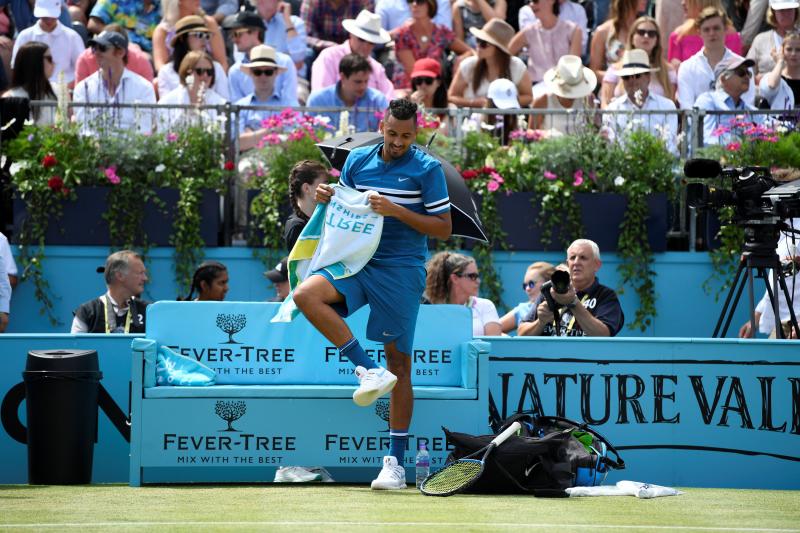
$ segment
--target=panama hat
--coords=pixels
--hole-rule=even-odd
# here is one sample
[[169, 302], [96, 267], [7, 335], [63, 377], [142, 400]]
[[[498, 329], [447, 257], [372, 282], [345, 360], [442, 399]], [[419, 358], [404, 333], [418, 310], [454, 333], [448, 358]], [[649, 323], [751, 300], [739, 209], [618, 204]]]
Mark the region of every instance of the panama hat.
[[513, 27], [503, 20], [499, 18], [492, 18], [480, 29], [473, 27], [470, 28], [470, 32], [479, 39], [494, 45], [503, 51], [507, 54], [511, 55], [508, 45], [515, 34]]
[[545, 72], [543, 79], [549, 89], [555, 94], [564, 98], [575, 99], [585, 97], [592, 93], [597, 84], [597, 78], [594, 72], [590, 69], [583, 66], [580, 57], [572, 55], [564, 55], [559, 60], [556, 66]]
[[286, 68], [278, 64], [276, 51], [272, 47], [265, 45], [259, 45], [251, 48], [249, 55], [249, 62], [242, 64], [241, 68], [246, 69], [261, 67], [270, 67], [282, 70], [286, 70]]
[[634, 49], [630, 50], [626, 50], [621, 58], [622, 68], [615, 73], [620, 77], [652, 72], [656, 72], [660, 68], [651, 68], [648, 54], [645, 50], [639, 49]]
[[176, 32], [171, 41], [171, 46], [174, 47], [177, 39], [182, 35], [192, 32], [201, 32], [211, 34], [211, 30], [207, 27], [203, 18], [197, 15], [191, 15], [182, 18], [176, 23], [175, 28]]
[[348, 32], [366, 41], [376, 44], [386, 44], [392, 40], [390, 35], [386, 30], [381, 27], [381, 19], [379, 15], [374, 14], [367, 10], [362, 10], [355, 19], [344, 19], [341, 24]]

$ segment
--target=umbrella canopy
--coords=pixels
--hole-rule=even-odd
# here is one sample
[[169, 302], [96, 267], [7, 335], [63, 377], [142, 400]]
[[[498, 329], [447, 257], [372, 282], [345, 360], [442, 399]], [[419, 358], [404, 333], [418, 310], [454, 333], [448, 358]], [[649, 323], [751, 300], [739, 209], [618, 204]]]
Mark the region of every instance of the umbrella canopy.
[[[449, 198], [451, 203], [452, 235], [487, 242], [487, 238], [485, 234], [472, 196], [460, 173], [453, 165], [437, 156], [426, 148], [418, 146], [422, 150], [438, 160], [441, 164], [445, 175]], [[335, 169], [341, 170], [351, 150], [359, 147], [377, 144], [383, 141], [383, 135], [376, 132], [364, 132], [325, 140], [317, 145]]]

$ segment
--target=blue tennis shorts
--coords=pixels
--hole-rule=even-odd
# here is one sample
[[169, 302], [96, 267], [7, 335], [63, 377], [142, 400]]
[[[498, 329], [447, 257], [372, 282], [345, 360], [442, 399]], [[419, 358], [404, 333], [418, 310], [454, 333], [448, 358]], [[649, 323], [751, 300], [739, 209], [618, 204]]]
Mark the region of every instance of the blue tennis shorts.
[[403, 353], [411, 355], [416, 323], [421, 297], [425, 287], [426, 273], [424, 266], [377, 266], [372, 261], [354, 275], [336, 280], [324, 270], [316, 271], [312, 275], [323, 275], [345, 299], [344, 303], [332, 306], [342, 318], [349, 316], [368, 303], [371, 309], [367, 325], [367, 339], [385, 344], [394, 341], [397, 349]]

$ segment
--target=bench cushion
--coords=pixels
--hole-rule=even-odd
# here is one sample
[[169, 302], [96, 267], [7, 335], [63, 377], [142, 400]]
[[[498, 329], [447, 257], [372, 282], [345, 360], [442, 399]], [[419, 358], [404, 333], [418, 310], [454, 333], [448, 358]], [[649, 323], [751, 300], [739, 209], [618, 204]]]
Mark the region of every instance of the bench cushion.
[[[149, 399], [164, 398], [347, 398], [351, 398], [356, 387], [351, 386], [285, 385], [219, 385], [211, 387], [154, 387], [144, 388], [144, 397]], [[415, 399], [445, 399], [464, 400], [477, 399], [479, 390], [472, 388], [420, 386], [413, 389]]]

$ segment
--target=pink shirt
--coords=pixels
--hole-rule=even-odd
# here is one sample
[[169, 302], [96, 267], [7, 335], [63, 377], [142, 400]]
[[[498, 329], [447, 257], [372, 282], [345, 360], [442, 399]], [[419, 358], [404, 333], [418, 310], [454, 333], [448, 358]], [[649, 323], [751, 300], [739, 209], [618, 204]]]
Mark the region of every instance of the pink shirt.
[[[133, 72], [141, 76], [151, 83], [154, 78], [154, 72], [147, 55], [136, 45], [130, 44], [128, 48], [128, 61], [127, 68]], [[90, 48], [86, 48], [79, 56], [76, 64], [75, 81], [76, 84], [82, 80], [90, 76], [98, 70], [97, 62]]]
[[[693, 34], [685, 35], [679, 39], [674, 31], [669, 35], [668, 50], [668, 61], [675, 59], [684, 61], [694, 55], [703, 48], [703, 43], [702, 39], [699, 35]], [[725, 46], [737, 55], [742, 55], [742, 43], [741, 38], [738, 32], [728, 32], [725, 38]]]
[[[339, 63], [344, 56], [352, 52], [348, 40], [341, 44], [324, 49], [313, 63], [311, 71], [311, 92], [316, 91], [335, 84], [339, 81]], [[373, 58], [369, 56], [368, 60], [372, 68], [372, 72], [367, 85], [381, 92], [390, 100], [393, 98], [394, 86], [387, 77], [383, 66]]]

